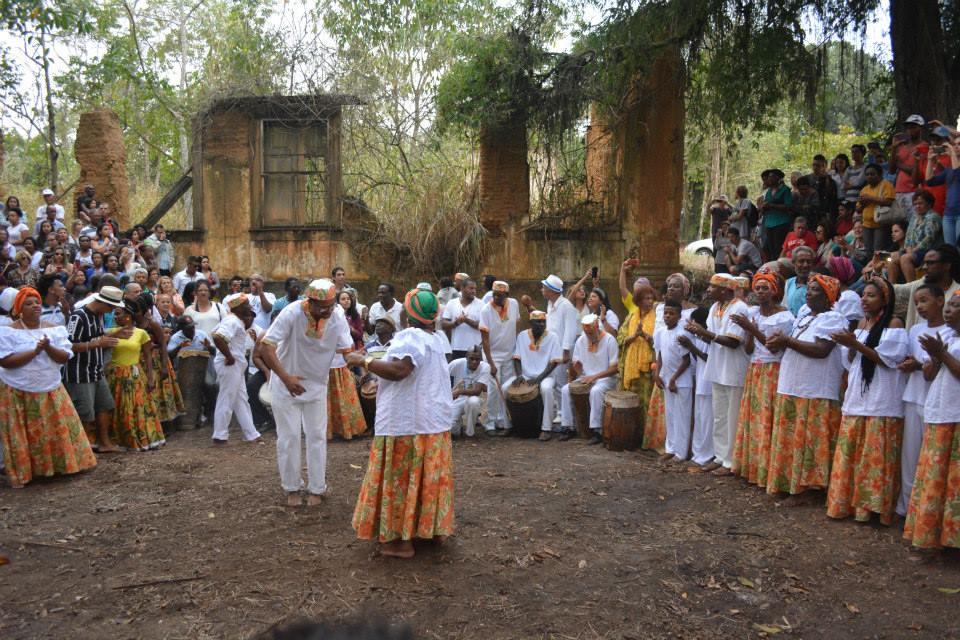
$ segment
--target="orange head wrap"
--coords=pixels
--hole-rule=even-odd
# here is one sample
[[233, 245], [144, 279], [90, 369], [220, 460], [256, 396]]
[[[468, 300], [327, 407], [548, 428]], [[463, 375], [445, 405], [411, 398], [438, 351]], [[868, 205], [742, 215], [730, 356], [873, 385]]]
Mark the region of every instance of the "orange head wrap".
[[772, 289], [775, 299], [779, 300], [782, 295], [782, 290], [780, 280], [777, 275], [769, 271], [762, 271], [753, 276], [752, 285], [755, 288], [758, 282], [767, 282]]
[[14, 300], [12, 308], [12, 316], [19, 316], [21, 312], [24, 303], [29, 297], [34, 297], [42, 303], [42, 299], [38, 291], [34, 288], [25, 286], [19, 290]]
[[824, 291], [831, 305], [832, 306], [838, 299], [840, 291], [840, 282], [835, 278], [817, 273], [815, 274], [811, 274], [811, 279], [817, 283]]

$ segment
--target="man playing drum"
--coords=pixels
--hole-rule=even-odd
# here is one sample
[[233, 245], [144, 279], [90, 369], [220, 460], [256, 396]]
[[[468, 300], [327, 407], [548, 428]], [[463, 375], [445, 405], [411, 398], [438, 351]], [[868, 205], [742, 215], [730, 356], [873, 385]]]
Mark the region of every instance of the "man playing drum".
[[289, 304], [283, 308], [261, 341], [261, 358], [272, 373], [269, 383], [272, 396], [272, 407], [277, 430], [277, 455], [282, 487], [287, 494], [287, 506], [301, 505], [301, 432], [306, 434], [308, 505], [318, 505], [327, 489], [325, 479], [327, 422], [327, 389], [330, 367], [335, 351], [348, 352], [354, 346], [343, 311], [336, 311], [336, 287], [331, 280], [319, 279], [310, 283], [305, 292], [305, 300]]
[[[600, 327], [598, 315], [590, 313], [582, 318], [583, 334], [577, 340], [573, 350], [571, 371], [580, 382], [592, 385], [589, 392], [589, 428], [593, 434], [587, 444], [599, 444], [602, 440], [603, 400], [606, 392], [615, 387], [618, 370], [618, 345], [615, 337], [607, 333]], [[561, 442], [573, 437], [575, 430], [570, 386], [569, 382], [561, 390], [561, 418], [564, 432], [560, 438]]]
[[554, 333], [546, 330], [546, 312], [535, 310], [529, 313], [529, 329], [517, 336], [513, 359], [513, 368], [515, 376], [505, 382], [502, 392], [507, 393], [508, 387], [525, 382], [538, 386], [543, 404], [543, 414], [539, 440], [548, 442], [551, 438], [552, 422], [555, 412], [555, 378], [552, 373], [562, 359], [563, 353], [559, 337]]
[[451, 428], [451, 435], [459, 436], [461, 419], [465, 419], [465, 433], [467, 437], [474, 437], [475, 427], [482, 410], [482, 394], [490, 392], [489, 388], [495, 383], [492, 379], [489, 365], [482, 361], [481, 350], [476, 345], [467, 351], [465, 358], [459, 358], [449, 362], [448, 369], [452, 382], [453, 410]]

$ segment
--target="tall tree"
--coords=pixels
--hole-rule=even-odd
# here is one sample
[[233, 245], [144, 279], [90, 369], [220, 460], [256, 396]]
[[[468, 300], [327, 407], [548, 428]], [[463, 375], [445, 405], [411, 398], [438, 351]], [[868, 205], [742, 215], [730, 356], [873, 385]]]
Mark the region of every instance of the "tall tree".
[[890, 0], [890, 29], [898, 112], [901, 119], [909, 114], [918, 113], [926, 117], [954, 121], [960, 111], [960, 40], [960, 3], [956, 0]]

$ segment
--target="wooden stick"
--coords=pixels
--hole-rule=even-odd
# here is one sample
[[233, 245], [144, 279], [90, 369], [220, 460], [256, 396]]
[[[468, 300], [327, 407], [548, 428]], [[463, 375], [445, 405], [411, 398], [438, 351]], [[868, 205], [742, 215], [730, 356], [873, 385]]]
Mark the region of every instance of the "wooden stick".
[[208, 576], [203, 575], [197, 576], [181, 578], [174, 578], [162, 579], [112, 587], [113, 590], [123, 590], [163, 584], [180, 583], [204, 579]]
[[67, 546], [60, 544], [48, 543], [36, 541], [22, 540], [11, 543], [11, 545], [24, 545], [58, 549], [71, 552], [82, 552], [86, 550], [84, 548]]

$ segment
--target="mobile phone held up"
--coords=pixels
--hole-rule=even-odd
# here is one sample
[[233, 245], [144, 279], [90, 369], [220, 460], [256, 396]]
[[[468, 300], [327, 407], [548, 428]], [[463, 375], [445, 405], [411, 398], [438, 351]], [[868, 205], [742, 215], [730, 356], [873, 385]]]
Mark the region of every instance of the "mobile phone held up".
[[598, 277], [598, 266], [593, 266], [591, 270], [591, 277], [594, 278], [594, 279]]

